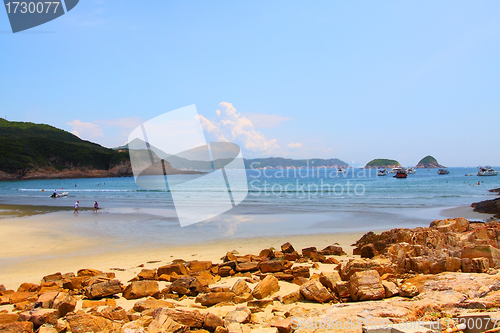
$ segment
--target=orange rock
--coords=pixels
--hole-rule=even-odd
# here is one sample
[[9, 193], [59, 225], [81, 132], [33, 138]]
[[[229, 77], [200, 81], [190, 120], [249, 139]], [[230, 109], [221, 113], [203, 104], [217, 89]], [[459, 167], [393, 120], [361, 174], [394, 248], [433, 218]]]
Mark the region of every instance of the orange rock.
[[129, 300], [136, 299], [144, 297], [153, 296], [159, 297], [160, 294], [158, 282], [145, 280], [146, 281], [135, 281], [128, 285], [123, 292], [123, 297]]
[[18, 321], [19, 316], [18, 314], [6, 313], [1, 313], [0, 316], [0, 325], [8, 324], [14, 322]]
[[33, 333], [33, 322], [24, 321], [22, 322], [16, 322], [4, 325], [0, 325], [0, 331], [3, 333]]
[[262, 299], [267, 297], [271, 295], [280, 290], [280, 287], [277, 278], [271, 275], [267, 275], [265, 278], [256, 285], [252, 293], [253, 296], [257, 299]]
[[158, 276], [160, 276], [164, 274], [169, 275], [175, 272], [176, 274], [181, 275], [188, 275], [188, 273], [186, 268], [183, 263], [179, 263], [175, 264], [172, 264], [163, 266], [158, 268], [157, 272]]

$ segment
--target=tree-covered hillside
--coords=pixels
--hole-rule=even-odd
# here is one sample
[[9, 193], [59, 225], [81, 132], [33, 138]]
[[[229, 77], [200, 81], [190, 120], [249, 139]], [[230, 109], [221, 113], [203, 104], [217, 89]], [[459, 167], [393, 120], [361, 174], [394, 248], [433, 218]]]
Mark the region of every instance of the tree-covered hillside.
[[28, 171], [43, 167], [53, 167], [58, 170], [69, 168], [85, 167], [106, 170], [118, 164], [129, 160], [128, 152], [112, 150], [91, 142], [82, 140], [76, 136], [68, 132], [48, 125], [25, 122], [10, 122], [0, 118], [0, 171], [23, 177]]

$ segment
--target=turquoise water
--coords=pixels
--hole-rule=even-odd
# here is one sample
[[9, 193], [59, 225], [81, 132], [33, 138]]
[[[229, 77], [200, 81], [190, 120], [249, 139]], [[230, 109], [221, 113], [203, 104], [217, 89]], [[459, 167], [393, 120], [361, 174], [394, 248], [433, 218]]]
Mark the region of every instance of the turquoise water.
[[[285, 235], [377, 230], [395, 227], [409, 227], [427, 225], [434, 219], [440, 217], [439, 213], [442, 209], [461, 206], [496, 197], [489, 189], [500, 187], [500, 177], [476, 177], [476, 168], [449, 168], [450, 175], [438, 175], [436, 170], [419, 169], [406, 179], [396, 179], [391, 176], [377, 177], [375, 170], [350, 169], [341, 174], [334, 169], [266, 170], [246, 170], [249, 192], [245, 200], [235, 208], [209, 221], [183, 228], [178, 226], [173, 203], [169, 191], [145, 190], [136, 186], [132, 178], [11, 181], [0, 183], [0, 204], [34, 205], [39, 206], [72, 207], [76, 200], [80, 200], [80, 207], [92, 207], [94, 200], [98, 201], [104, 213], [147, 213], [148, 218], [138, 218], [136, 214], [126, 229], [131, 233], [138, 227], [145, 231], [162, 234], [175, 229], [182, 239], [192, 237], [191, 232], [201, 233], [203, 238], [214, 239], [223, 235], [230, 237], [255, 237], [277, 234]], [[185, 190], [187, 194], [210, 190], [209, 184], [204, 188], [192, 188], [187, 181]], [[60, 192], [70, 192], [67, 197], [53, 199], [49, 197], [55, 188]], [[157, 209], [170, 210], [170, 216], [154, 216]], [[104, 229], [111, 228], [117, 222], [110, 218], [109, 226], [100, 226]], [[243, 189], [231, 189], [238, 192]]]

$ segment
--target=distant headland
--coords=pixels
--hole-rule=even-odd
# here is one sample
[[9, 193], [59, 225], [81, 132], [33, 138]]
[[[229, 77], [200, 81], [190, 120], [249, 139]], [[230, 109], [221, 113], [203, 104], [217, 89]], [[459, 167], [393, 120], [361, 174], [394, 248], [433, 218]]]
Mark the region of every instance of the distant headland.
[[420, 160], [416, 167], [417, 168], [445, 168], [444, 166], [440, 165], [436, 159], [432, 156], [429, 155]]

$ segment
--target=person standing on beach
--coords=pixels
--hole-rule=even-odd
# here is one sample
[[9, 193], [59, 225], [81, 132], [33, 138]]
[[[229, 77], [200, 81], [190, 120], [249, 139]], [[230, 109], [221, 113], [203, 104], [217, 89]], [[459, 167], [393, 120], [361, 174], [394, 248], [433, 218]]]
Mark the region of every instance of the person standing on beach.
[[78, 214], [79, 213], [78, 211], [79, 205], [79, 201], [76, 201], [74, 205], [74, 214]]
[[98, 208], [99, 209], [98, 203], [96, 200], [94, 203], [94, 208], [93, 213], [97, 213]]

